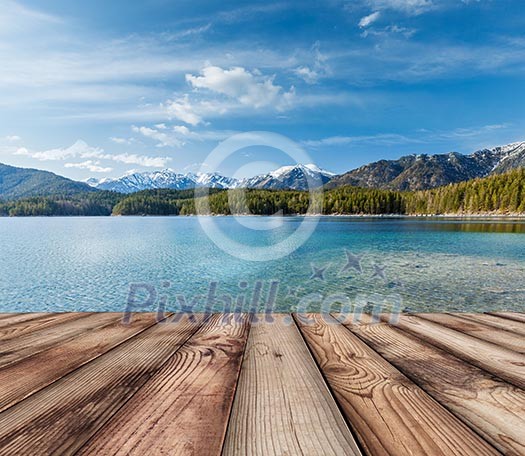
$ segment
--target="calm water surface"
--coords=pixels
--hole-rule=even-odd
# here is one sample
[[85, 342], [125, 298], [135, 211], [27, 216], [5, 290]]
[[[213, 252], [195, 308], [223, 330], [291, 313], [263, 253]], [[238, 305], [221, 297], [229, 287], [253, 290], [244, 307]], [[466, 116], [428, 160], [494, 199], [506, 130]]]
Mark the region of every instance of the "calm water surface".
[[[207, 238], [196, 218], [175, 217], [76, 218], [0, 218], [0, 312], [53, 311], [122, 311], [127, 303], [131, 284], [145, 284], [135, 296], [135, 305], [146, 303], [144, 310], [153, 310], [160, 300], [171, 310], [179, 310], [182, 305], [194, 305], [196, 310], [202, 310], [207, 303], [215, 310], [224, 310], [224, 306], [248, 308], [259, 288], [261, 298], [254, 301], [259, 310], [272, 300], [272, 280], [276, 311], [319, 310], [323, 302], [334, 302], [332, 310], [346, 303], [371, 305], [381, 302], [414, 311], [442, 311], [525, 310], [525, 223], [518, 221], [482, 221], [346, 218], [342, 217], [322, 218], [310, 239], [290, 256], [268, 262], [251, 262], [228, 256]], [[301, 217], [284, 218], [279, 228], [268, 232], [247, 229], [229, 217], [217, 217], [216, 222], [223, 231], [245, 245], [248, 252], [251, 246], [261, 246], [283, 239], [303, 221]], [[347, 263], [346, 251], [360, 257], [360, 267], [344, 267]], [[312, 266], [327, 270], [314, 276]]]

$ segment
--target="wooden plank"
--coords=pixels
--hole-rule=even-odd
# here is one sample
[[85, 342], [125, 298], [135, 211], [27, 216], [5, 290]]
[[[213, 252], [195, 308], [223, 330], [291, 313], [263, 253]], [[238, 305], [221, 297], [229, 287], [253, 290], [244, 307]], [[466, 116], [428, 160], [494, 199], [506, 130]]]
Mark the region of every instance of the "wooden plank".
[[492, 327], [508, 331], [525, 336], [525, 323], [496, 316], [487, 314], [461, 313], [463, 314], [457, 314], [459, 317], [464, 318], [470, 321], [475, 321], [483, 323]]
[[122, 324], [119, 317], [122, 314], [114, 314], [114, 319], [108, 319], [108, 323], [87, 331], [74, 338], [0, 369], [0, 411], [4, 410], [81, 366], [156, 323], [156, 314], [145, 314], [134, 314], [132, 321], [129, 325]]
[[401, 315], [395, 326], [414, 334], [419, 338], [447, 351], [458, 357], [479, 367], [521, 388], [525, 388], [525, 355], [516, 352], [494, 344], [476, 338], [438, 324], [412, 315]]
[[492, 315], [497, 316], [508, 319], [520, 322], [525, 322], [525, 314], [523, 313], [509, 312], [487, 312], [488, 315]]
[[366, 453], [373, 456], [386, 455], [478, 455], [499, 454], [496, 450], [416, 385], [332, 317], [315, 315], [307, 315], [312, 321], [306, 322], [296, 315], [296, 320], [327, 381]]
[[519, 353], [525, 353], [525, 338], [517, 334], [507, 331], [488, 326], [480, 322], [472, 321], [453, 315], [448, 314], [426, 313], [414, 314], [421, 318], [428, 320], [446, 327], [495, 344], [515, 351]]
[[145, 331], [31, 396], [0, 414], [0, 455], [34, 455], [41, 454], [72, 455], [130, 399], [144, 384], [202, 324], [202, 316], [198, 316], [195, 322], [184, 316], [176, 323], [160, 323]]
[[229, 426], [222, 456], [249, 455], [265, 456], [270, 455], [357, 455], [361, 454], [349, 429], [344, 420], [297, 328], [288, 315], [272, 315], [274, 323], [256, 323], [251, 328]]
[[23, 315], [22, 313], [10, 312], [6, 313], [0, 313], [0, 320], [1, 320], [12, 317], [19, 315]]
[[11, 314], [3, 314], [0, 317], [0, 328], [2, 328], [15, 324], [24, 322], [49, 315], [49, 313], [23, 313], [21, 314], [15, 313]]
[[27, 334], [49, 328], [85, 317], [91, 315], [90, 313], [79, 313], [73, 312], [71, 313], [55, 313], [45, 314], [36, 318], [20, 319], [16, 322], [11, 321], [11, 323], [0, 328], [0, 341], [4, 342], [12, 339], [19, 338]]
[[438, 401], [445, 406], [497, 448], [505, 454], [525, 454], [525, 414], [525, 391], [497, 379], [486, 372], [451, 355], [447, 352], [420, 340], [412, 334], [403, 332], [384, 323], [378, 324], [366, 324], [348, 325], [349, 329], [358, 335], [370, 346]]
[[41, 352], [57, 344], [62, 343], [85, 332], [114, 321], [119, 318], [119, 314], [115, 313], [97, 313], [95, 314], [84, 314], [80, 317], [51, 327], [28, 333], [23, 336], [2, 342], [0, 354], [0, 369], [4, 367], [18, 361]]
[[[222, 447], [249, 328], [249, 316], [239, 314], [217, 315], [212, 317], [150, 380], [93, 438], [79, 453], [79, 455], [107, 454], [118, 455], [166, 455], [171, 454], [184, 455], [219, 455]], [[180, 447], [182, 441], [187, 448]]]

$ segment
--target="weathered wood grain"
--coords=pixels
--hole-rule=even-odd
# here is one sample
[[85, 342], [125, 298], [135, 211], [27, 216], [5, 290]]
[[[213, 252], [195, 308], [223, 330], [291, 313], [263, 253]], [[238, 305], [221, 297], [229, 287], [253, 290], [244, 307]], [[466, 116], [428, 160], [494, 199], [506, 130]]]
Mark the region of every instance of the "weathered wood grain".
[[525, 322], [521, 322], [487, 314], [462, 313], [460, 314], [455, 314], [459, 317], [464, 318], [470, 321], [480, 322], [494, 328], [500, 329], [512, 332], [520, 335], [525, 337]]
[[[208, 455], [219, 455], [222, 447], [249, 328], [249, 316], [245, 314], [216, 314], [179, 350], [170, 359], [118, 413], [91, 440], [78, 454], [83, 455], [104, 454], [121, 455], [165, 455], [169, 454]], [[181, 441], [185, 442], [184, 447], [179, 446]]]
[[4, 410], [57, 380], [74, 370], [156, 323], [156, 314], [135, 314], [132, 321], [129, 325], [122, 324], [120, 320], [121, 314], [112, 314], [114, 318], [108, 318], [106, 323], [82, 333], [77, 337], [43, 351], [0, 369], [0, 412]]
[[90, 313], [56, 313], [52, 314], [46, 314], [32, 318], [27, 318], [32, 314], [25, 314], [25, 316], [20, 316], [16, 317], [16, 321], [10, 319], [9, 323], [0, 328], [0, 341], [4, 342], [12, 339], [19, 338], [25, 335], [48, 328], [52, 328], [67, 322], [76, 320], [91, 315]]
[[488, 315], [492, 315], [497, 316], [508, 319], [520, 322], [525, 322], [525, 313], [507, 312], [487, 312]]
[[20, 337], [15, 338], [2, 342], [0, 346], [0, 368], [41, 352], [57, 344], [62, 343], [83, 333], [116, 320], [119, 314], [113, 313], [97, 313], [95, 314], [82, 314], [81, 318], [76, 318], [56, 325], [39, 330], [31, 332]]
[[180, 347], [200, 326], [202, 319], [199, 315], [195, 323], [184, 317], [177, 323], [157, 324], [38, 392], [0, 414], [0, 455], [73, 455], [98, 430], [109, 420]]
[[38, 318], [47, 316], [51, 315], [48, 313], [15, 313], [11, 314], [0, 314], [0, 328], [4, 328], [4, 327], [24, 322]]
[[224, 448], [223, 456], [251, 455], [256, 456], [279, 455], [361, 455], [356, 443], [304, 342], [295, 324], [289, 315], [273, 315], [274, 323], [256, 323], [251, 328]]
[[499, 454], [496, 450], [420, 388], [334, 319], [328, 316], [308, 315], [310, 322], [303, 321], [299, 315], [295, 318], [305, 338], [343, 411], [367, 454], [375, 456], [384, 455], [479, 455]]
[[472, 321], [458, 316], [448, 314], [426, 313], [414, 314], [419, 317], [439, 324], [446, 327], [495, 344], [523, 354], [525, 351], [525, 337], [513, 333], [508, 331], [496, 329], [481, 322]]
[[479, 367], [521, 388], [525, 388], [525, 355], [479, 339], [413, 315], [401, 315], [395, 326], [414, 334], [419, 338], [447, 351], [458, 357]]
[[385, 323], [369, 324], [348, 325], [349, 329], [358, 335], [371, 347], [427, 392], [439, 402], [445, 406], [502, 452], [508, 455], [525, 455], [525, 391], [508, 384], [492, 376], [483, 370], [463, 361], [436, 347], [396, 328], [390, 326]]

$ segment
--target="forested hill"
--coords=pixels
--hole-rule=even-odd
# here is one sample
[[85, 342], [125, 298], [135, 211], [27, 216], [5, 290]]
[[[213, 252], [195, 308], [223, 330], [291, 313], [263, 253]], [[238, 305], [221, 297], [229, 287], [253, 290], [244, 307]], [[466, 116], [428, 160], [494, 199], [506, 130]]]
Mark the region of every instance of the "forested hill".
[[[371, 189], [347, 186], [325, 191], [323, 197], [323, 214], [428, 214], [525, 213], [525, 169], [519, 169], [508, 173], [446, 186], [424, 191], [406, 192]], [[247, 190], [234, 190], [229, 192], [217, 191], [209, 196], [209, 206], [213, 214], [248, 213], [260, 215], [269, 215], [281, 211], [285, 214], [306, 214], [310, 201], [308, 192], [294, 191]], [[168, 190], [138, 192], [121, 200], [115, 207], [113, 213], [117, 215], [131, 215], [138, 214], [159, 215], [196, 214], [195, 204], [199, 205], [201, 199]], [[247, 199], [244, 205], [242, 195]]]
[[0, 199], [6, 200], [38, 196], [71, 195], [80, 193], [93, 192], [97, 190], [84, 183], [74, 181], [47, 171], [32, 169], [21, 168], [5, 165], [0, 163]]
[[[323, 214], [422, 214], [478, 214], [483, 213], [506, 214], [525, 213], [525, 169], [519, 169], [508, 173], [445, 186], [430, 190], [410, 192], [370, 189], [349, 186], [326, 190], [317, 196], [323, 200]], [[203, 209], [202, 189], [195, 190], [149, 190], [127, 195], [105, 192], [79, 194], [71, 197], [40, 197], [0, 203], [0, 215], [176, 215], [194, 215], [200, 204]], [[210, 191], [209, 206], [211, 214], [249, 213], [260, 215], [271, 215], [280, 211], [284, 214], [306, 214], [310, 203], [310, 193], [302, 191], [282, 190], [223, 190], [215, 189]], [[314, 203], [314, 209], [320, 208], [318, 198]]]
[[113, 208], [124, 196], [113, 192], [97, 191], [96, 192], [78, 193], [71, 195], [57, 195], [42, 197], [34, 197], [0, 202], [0, 216], [112, 216]]
[[503, 146], [479, 150], [469, 155], [454, 153], [431, 155], [422, 154], [405, 156], [395, 160], [381, 160], [377, 162], [368, 164], [333, 178], [327, 185], [330, 188], [347, 185], [369, 188], [412, 191], [425, 190], [478, 178], [499, 174], [524, 167], [525, 163], [525, 141]]
[[406, 213], [417, 214], [449, 214], [464, 213], [468, 214], [485, 213], [516, 213], [525, 214], [525, 169], [521, 168], [510, 172], [485, 178], [481, 178], [424, 191], [408, 193], [404, 196]]

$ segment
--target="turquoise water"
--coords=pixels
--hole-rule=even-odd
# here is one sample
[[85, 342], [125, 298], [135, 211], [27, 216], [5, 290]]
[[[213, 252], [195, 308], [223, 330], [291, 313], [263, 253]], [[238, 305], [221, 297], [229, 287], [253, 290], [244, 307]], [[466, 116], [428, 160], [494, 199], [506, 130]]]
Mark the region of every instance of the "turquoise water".
[[[261, 310], [268, 306], [275, 311], [337, 309], [349, 305], [373, 306], [378, 303], [413, 311], [446, 311], [523, 310], [525, 306], [525, 223], [517, 221], [490, 222], [481, 220], [472, 221], [327, 217], [321, 219], [311, 237], [293, 253], [280, 259], [266, 262], [253, 262], [230, 256], [214, 244], [203, 231], [195, 217], [115, 217], [107, 218], [0, 218], [0, 312], [55, 311], [122, 311], [130, 301], [134, 310], [154, 310], [160, 302], [169, 310], [180, 310], [182, 305], [201, 311], [208, 306], [210, 310]], [[285, 238], [303, 222], [307, 224], [316, 221], [297, 217], [279, 219], [277, 228], [267, 231], [246, 228], [230, 217], [218, 217], [213, 220], [222, 232], [244, 244], [242, 255], [249, 256], [251, 247], [269, 245]], [[359, 263], [347, 266], [346, 252], [360, 257]], [[314, 276], [312, 266], [327, 269]], [[129, 302], [130, 287], [134, 283], [136, 292]]]

